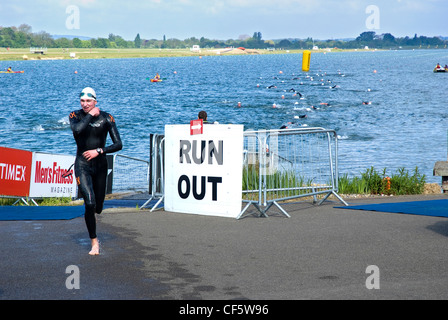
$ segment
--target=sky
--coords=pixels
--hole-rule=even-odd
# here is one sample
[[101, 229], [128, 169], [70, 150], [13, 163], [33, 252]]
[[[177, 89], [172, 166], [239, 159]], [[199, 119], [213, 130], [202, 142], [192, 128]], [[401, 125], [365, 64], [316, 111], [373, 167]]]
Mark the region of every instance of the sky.
[[0, 0], [0, 26], [7, 27], [27, 24], [32, 27], [32, 33], [44, 31], [54, 35], [72, 35], [96, 38], [100, 37], [107, 38], [109, 34], [121, 35], [125, 40], [134, 40], [137, 34], [144, 39], [176, 38], [182, 40], [192, 37], [222, 40], [237, 39], [246, 36], [253, 36], [254, 32], [261, 32], [263, 40], [294, 38], [305, 39], [309, 37], [320, 40], [350, 38], [355, 38], [365, 31], [373, 31], [377, 34], [390, 33], [396, 37], [420, 35], [431, 36], [448, 36], [448, 23], [446, 17], [448, 6], [448, 0], [138, 0]]

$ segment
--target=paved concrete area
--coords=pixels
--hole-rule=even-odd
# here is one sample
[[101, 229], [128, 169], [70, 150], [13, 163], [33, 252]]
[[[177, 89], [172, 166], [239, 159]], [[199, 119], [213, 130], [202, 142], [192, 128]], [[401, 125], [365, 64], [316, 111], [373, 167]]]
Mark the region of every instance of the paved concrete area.
[[[268, 218], [260, 218], [250, 215], [240, 220], [159, 211], [139, 210], [132, 208], [108, 209], [98, 217], [98, 232], [102, 250], [100, 256], [88, 256], [89, 242], [83, 217], [67, 221], [0, 221], [0, 300], [21, 299], [72, 299], [225, 300], [244, 299], [259, 300], [357, 299], [448, 299], [448, 219], [433, 217], [341, 209], [334, 208], [342, 204], [337, 201], [326, 201], [321, 207], [308, 202], [289, 203], [283, 206], [292, 217], [286, 218], [278, 213], [277, 208], [270, 209]], [[351, 204], [447, 199], [448, 195], [440, 195], [345, 199]], [[75, 284], [74, 274], [68, 266], [76, 266], [79, 271], [79, 289], [68, 289], [66, 284]], [[365, 272], [370, 265], [378, 266], [379, 276], [376, 282], [371, 282], [373, 274]], [[368, 289], [365, 282], [379, 284], [379, 289]], [[252, 206], [248, 212], [257, 212]]]

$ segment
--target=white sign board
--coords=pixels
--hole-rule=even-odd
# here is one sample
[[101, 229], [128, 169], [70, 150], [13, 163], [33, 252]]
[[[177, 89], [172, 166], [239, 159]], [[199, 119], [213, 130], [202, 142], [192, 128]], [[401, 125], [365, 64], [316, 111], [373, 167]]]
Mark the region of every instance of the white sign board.
[[243, 125], [229, 125], [207, 124], [203, 126], [203, 133], [191, 135], [191, 125], [165, 125], [165, 191], [164, 208], [168, 211], [194, 214], [230, 217], [237, 218], [241, 211], [242, 195], [243, 131]]
[[34, 152], [33, 151], [30, 189], [29, 198], [50, 197], [66, 197], [77, 198], [77, 187], [73, 164], [75, 160], [75, 156], [59, 155]]

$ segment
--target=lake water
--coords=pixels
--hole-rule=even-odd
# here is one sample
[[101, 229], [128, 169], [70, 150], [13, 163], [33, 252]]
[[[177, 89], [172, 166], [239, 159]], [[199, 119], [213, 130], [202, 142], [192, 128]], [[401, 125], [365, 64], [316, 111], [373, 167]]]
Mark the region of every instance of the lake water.
[[[1, 62], [0, 70], [12, 66], [14, 70], [25, 70], [25, 74], [0, 74], [0, 145], [25, 150], [75, 155], [76, 146], [68, 123], [68, 114], [79, 107], [79, 92], [86, 86], [94, 87], [98, 96], [98, 106], [115, 117], [124, 145], [122, 154], [147, 160], [149, 153], [149, 134], [163, 133], [165, 124], [189, 123], [203, 109], [208, 112], [210, 120], [222, 123], [244, 124], [245, 129], [276, 129], [284, 125], [318, 127], [337, 130], [339, 138], [339, 170], [341, 174], [358, 175], [372, 166], [381, 172], [384, 167], [391, 173], [402, 167], [411, 171], [418, 167], [419, 171], [427, 175], [427, 181], [441, 183], [441, 177], [433, 177], [434, 162], [447, 160], [448, 148], [448, 116], [447, 105], [448, 73], [432, 73], [435, 63], [448, 64], [448, 50], [434, 50], [356, 52], [334, 53], [312, 53], [311, 70], [307, 74], [301, 71], [302, 56], [297, 54], [128, 59], [12, 61]], [[165, 80], [160, 83], [152, 83], [145, 78], [154, 76], [157, 71]], [[301, 93], [295, 95], [291, 88]]]

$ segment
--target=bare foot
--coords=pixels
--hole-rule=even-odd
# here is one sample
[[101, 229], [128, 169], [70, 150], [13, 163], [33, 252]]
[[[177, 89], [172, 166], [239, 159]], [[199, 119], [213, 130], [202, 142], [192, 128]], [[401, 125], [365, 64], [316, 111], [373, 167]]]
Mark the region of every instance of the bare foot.
[[99, 243], [97, 238], [91, 240], [92, 247], [90, 253], [89, 251], [89, 255], [99, 255]]

